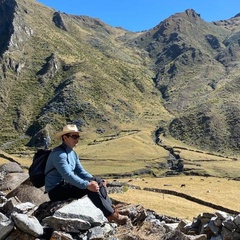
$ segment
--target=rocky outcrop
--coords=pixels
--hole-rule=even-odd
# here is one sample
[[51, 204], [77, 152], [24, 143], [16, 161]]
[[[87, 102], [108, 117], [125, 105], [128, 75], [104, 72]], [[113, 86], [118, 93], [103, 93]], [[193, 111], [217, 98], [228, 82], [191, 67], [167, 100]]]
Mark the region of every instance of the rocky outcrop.
[[19, 201], [24, 202], [30, 202], [36, 205], [40, 205], [44, 202], [49, 201], [47, 194], [44, 194], [44, 189], [42, 188], [35, 188], [29, 180], [29, 176], [18, 163], [14, 162], [10, 162], [0, 166], [0, 191], [4, 191], [6, 194], [6, 198], [10, 198], [15, 197], [19, 199]]
[[[206, 239], [216, 240], [217, 239], [221, 239], [225, 240], [230, 239], [240, 239], [240, 215], [235, 216], [235, 217], [225, 213], [226, 212], [223, 212], [219, 211], [214, 214], [207, 213], [203, 213], [196, 217], [191, 223], [187, 224], [183, 223], [184, 227], [180, 229], [186, 234], [192, 234], [196, 235], [200, 234], [204, 234], [206, 235]], [[180, 223], [179, 226], [181, 225]]]
[[[8, 51], [12, 51], [16, 50], [18, 51], [22, 51], [24, 42], [30, 38], [33, 34], [33, 30], [27, 26], [22, 16], [28, 11], [18, 7], [18, 3], [14, 0], [6, 0], [0, 2], [0, 32], [1, 36], [0, 43], [0, 56], [1, 56]], [[8, 57], [5, 61], [5, 64], [3, 64], [2, 69], [6, 68], [10, 68], [18, 74], [25, 63], [14, 63], [14, 59]]]
[[169, 240], [173, 239], [186, 240], [193, 240], [240, 239], [240, 215], [231, 215], [221, 211], [214, 213], [200, 213], [192, 222], [160, 215], [153, 211], [148, 209], [144, 209], [142, 206], [122, 203], [115, 203], [115, 209], [121, 213], [128, 216], [129, 220], [126, 225], [120, 226], [113, 223], [109, 223], [100, 210], [94, 206], [90, 199], [86, 196], [77, 200], [71, 200], [59, 202], [46, 202], [38, 206], [32, 203], [28, 202], [23, 203], [15, 197], [7, 199], [4, 194], [0, 191], [0, 239], [12, 240], [15, 239], [27, 239], [32, 240], [37, 238], [42, 240], [65, 239], [71, 240], [78, 239], [92, 240], [117, 239], [115, 240], [126, 239], [137, 239], [141, 240], [154, 239]]
[[67, 31], [67, 29], [66, 24], [65, 24], [60, 12], [55, 12], [53, 16], [53, 22], [54, 22], [56, 26], [65, 31]]
[[0, 166], [0, 191], [10, 191], [16, 188], [22, 182], [28, 178], [28, 174], [24, 173], [23, 169], [20, 166], [20, 165], [14, 162], [11, 162], [7, 164], [2, 164], [4, 165]]
[[7, 193], [6, 197], [9, 198], [16, 197], [22, 202], [30, 202], [36, 205], [39, 205], [43, 203], [44, 202], [49, 201], [48, 195], [46, 194], [44, 194], [44, 188], [37, 188], [33, 186], [32, 185], [30, 181], [29, 182], [28, 173], [27, 175], [27, 179], [21, 183], [22, 182], [18, 182], [19, 185], [14, 189]]
[[43, 84], [44, 82], [45, 84], [48, 79], [52, 79], [55, 76], [58, 71], [60, 66], [59, 61], [57, 57], [53, 52], [49, 57], [45, 59], [46, 61], [46, 62], [43, 66], [41, 70], [37, 73], [38, 77], [38, 81]]
[[51, 139], [48, 127], [47, 125], [46, 127], [42, 129], [34, 135], [31, 139], [27, 144], [27, 146], [33, 147], [34, 146], [38, 148], [43, 148], [48, 149], [51, 143]]
[[[138, 236], [131, 231], [126, 234], [126, 230], [134, 229], [145, 221], [152, 222], [156, 222], [161, 230], [157, 235], [167, 232], [165, 230], [158, 222], [163, 222], [160, 224], [165, 224], [165, 220], [170, 223], [174, 220], [155, 215], [157, 214], [152, 211], [148, 211], [140, 206], [128, 205], [117, 205], [115, 206], [118, 211], [129, 216], [129, 221], [126, 226], [118, 229], [116, 224], [109, 223], [100, 210], [94, 206], [88, 197], [84, 197], [81, 199], [69, 201], [52, 203], [46, 202], [38, 207], [31, 203], [22, 203], [16, 198], [7, 199], [1, 192], [0, 221], [0, 239], [33, 239], [37, 238], [46, 239], [53, 239], [57, 236], [62, 239], [114, 239], [125, 239], [120, 237], [125, 229], [124, 236]], [[68, 236], [68, 238], [64, 238], [64, 236]]]
[[13, 23], [14, 13], [14, 9], [16, 6], [16, 1], [12, 0], [7, 0], [9, 1], [1, 1], [0, 8], [0, 31], [1, 36], [0, 45], [0, 56], [7, 50], [10, 40], [11, 36], [13, 32]]

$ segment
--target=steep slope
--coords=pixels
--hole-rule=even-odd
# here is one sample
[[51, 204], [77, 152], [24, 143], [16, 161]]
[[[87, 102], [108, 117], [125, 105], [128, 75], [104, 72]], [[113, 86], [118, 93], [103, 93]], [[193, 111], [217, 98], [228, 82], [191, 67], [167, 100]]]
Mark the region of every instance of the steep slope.
[[200, 146], [204, 149], [223, 152], [228, 151], [239, 151], [239, 123], [240, 119], [239, 110], [239, 78], [236, 70], [239, 64], [239, 32], [233, 31], [236, 27], [239, 17], [235, 17], [235, 20], [228, 21], [228, 24], [212, 23], [208, 23], [201, 19], [199, 15], [193, 10], [189, 9], [184, 12], [173, 15], [154, 28], [143, 34], [130, 43], [145, 49], [149, 54], [153, 61], [153, 65], [156, 75], [155, 80], [156, 86], [160, 91], [165, 101], [165, 107], [176, 116], [166, 131], [176, 138], [181, 140], [191, 145]]
[[[154, 86], [152, 81], [153, 73], [148, 67], [150, 60], [144, 50], [126, 47], [120, 39], [121, 35], [128, 39], [138, 36], [140, 33], [132, 33], [122, 29], [113, 28], [96, 19], [85, 16], [76, 16], [59, 13], [32, 0], [1, 1], [2, 23], [1, 29], [5, 29], [3, 39], [8, 39], [6, 45], [2, 46], [1, 74], [1, 131], [0, 136], [2, 148], [13, 148], [15, 144], [21, 145], [39, 146], [43, 144], [45, 134], [51, 134], [68, 122], [73, 122], [82, 128], [88, 128], [89, 134], [109, 134], [116, 133], [120, 129], [140, 119], [143, 125], [145, 120], [143, 116], [145, 112], [165, 111], [160, 102], [161, 98], [160, 94]], [[153, 120], [149, 119], [152, 132], [159, 119]], [[38, 131], [43, 131], [35, 138], [31, 139]], [[4, 9], [9, 9], [8, 13]], [[5, 18], [6, 13], [9, 18]]]
[[100, 20], [84, 16], [69, 15], [44, 6], [33, 0], [1, 0], [0, 5], [0, 27], [1, 31], [0, 48], [1, 59], [0, 64], [0, 107], [1, 120], [0, 145], [3, 150], [10, 150], [27, 146], [40, 146], [44, 144], [44, 137], [53, 133], [67, 123], [75, 123], [88, 134], [83, 135], [85, 143], [91, 142], [101, 136], [110, 136], [126, 129], [145, 130], [152, 134], [157, 129], [157, 133], [164, 133], [191, 145], [207, 150], [236, 154], [239, 150], [240, 117], [239, 112], [239, 79], [237, 70], [239, 66], [239, 34], [238, 29], [240, 16], [228, 20], [210, 23], [206, 22], [192, 9], [171, 16], [150, 30], [136, 33], [109, 26]]

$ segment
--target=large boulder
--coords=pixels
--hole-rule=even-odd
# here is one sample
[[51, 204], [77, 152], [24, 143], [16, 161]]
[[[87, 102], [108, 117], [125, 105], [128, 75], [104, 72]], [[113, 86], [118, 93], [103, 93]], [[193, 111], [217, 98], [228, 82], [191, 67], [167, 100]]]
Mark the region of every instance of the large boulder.
[[0, 191], [9, 191], [14, 189], [17, 187], [28, 178], [28, 174], [24, 172], [24, 171], [20, 165], [18, 163], [14, 162], [8, 162], [10, 163], [6, 163], [0, 166]]
[[48, 195], [44, 192], [44, 188], [37, 188], [33, 186], [28, 178], [17, 187], [13, 190], [9, 192], [6, 196], [7, 198], [16, 197], [22, 202], [30, 202], [35, 204], [38, 205], [43, 204], [41, 203], [49, 201]]

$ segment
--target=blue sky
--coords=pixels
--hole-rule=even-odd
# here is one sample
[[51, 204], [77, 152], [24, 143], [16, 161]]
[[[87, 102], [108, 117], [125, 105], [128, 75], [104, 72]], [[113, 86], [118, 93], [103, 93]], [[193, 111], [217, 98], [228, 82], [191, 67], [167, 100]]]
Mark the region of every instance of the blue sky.
[[138, 31], [147, 30], [154, 27], [163, 20], [176, 13], [185, 11], [186, 9], [191, 8], [201, 15], [201, 18], [208, 22], [228, 19], [240, 13], [240, 0], [166, 0], [67, 0], [35, 0], [47, 6], [59, 11], [71, 14], [82, 15], [86, 15], [90, 17], [99, 18], [104, 22], [114, 27], [122, 27], [131, 31]]

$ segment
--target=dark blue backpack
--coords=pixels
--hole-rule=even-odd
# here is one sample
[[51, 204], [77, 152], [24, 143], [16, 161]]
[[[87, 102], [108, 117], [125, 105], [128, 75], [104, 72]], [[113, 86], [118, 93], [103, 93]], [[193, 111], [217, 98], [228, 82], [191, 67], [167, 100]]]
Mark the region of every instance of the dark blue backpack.
[[[44, 173], [46, 165], [47, 160], [49, 155], [52, 151], [51, 149], [39, 149], [34, 155], [32, 164], [31, 165], [28, 172], [29, 174], [29, 178], [34, 187], [40, 188], [44, 186], [45, 184], [45, 176], [55, 168], [50, 169], [46, 174]], [[60, 147], [65, 151], [66, 151], [65, 149], [62, 145], [58, 146]]]

